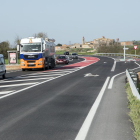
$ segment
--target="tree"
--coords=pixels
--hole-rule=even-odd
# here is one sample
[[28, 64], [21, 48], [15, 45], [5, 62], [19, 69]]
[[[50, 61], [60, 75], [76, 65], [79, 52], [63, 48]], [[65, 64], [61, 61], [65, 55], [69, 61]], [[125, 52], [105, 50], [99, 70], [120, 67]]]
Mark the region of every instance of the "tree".
[[34, 37], [41, 38], [45, 39], [45, 38], [49, 37], [47, 35], [47, 33], [40, 32], [36, 34], [35, 32]]
[[0, 53], [4, 55], [4, 58], [8, 58], [8, 53], [6, 52], [10, 49], [9, 46], [10, 45], [8, 41], [4, 41], [0, 43]]
[[20, 40], [21, 40], [19, 36], [16, 36], [15, 41], [14, 40], [15, 46], [16, 46], [20, 44]]
[[62, 44], [58, 43], [57, 46], [62, 46]]

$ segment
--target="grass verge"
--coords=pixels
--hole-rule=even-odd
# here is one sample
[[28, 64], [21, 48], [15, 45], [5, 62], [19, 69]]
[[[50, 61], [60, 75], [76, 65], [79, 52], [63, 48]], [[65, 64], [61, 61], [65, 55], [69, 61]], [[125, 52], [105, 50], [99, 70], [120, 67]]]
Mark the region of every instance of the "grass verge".
[[135, 128], [134, 133], [134, 138], [135, 136], [136, 140], [140, 140], [140, 102], [132, 93], [129, 83], [127, 83], [125, 87], [127, 95], [128, 101], [128, 107], [130, 110], [129, 115], [134, 126], [134, 130]]
[[[8, 59], [5, 59], [5, 63], [7, 66], [8, 62]], [[18, 59], [18, 64], [20, 64], [20, 59]]]

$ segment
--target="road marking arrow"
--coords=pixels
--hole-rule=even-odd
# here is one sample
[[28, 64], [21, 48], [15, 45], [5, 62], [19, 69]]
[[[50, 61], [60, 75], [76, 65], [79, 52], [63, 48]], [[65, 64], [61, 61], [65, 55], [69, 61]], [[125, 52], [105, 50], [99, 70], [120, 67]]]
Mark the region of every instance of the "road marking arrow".
[[97, 75], [92, 75], [91, 73], [87, 73], [87, 75], [86, 73], [84, 77], [88, 77], [92, 76], [96, 77], [100, 75], [95, 74]]

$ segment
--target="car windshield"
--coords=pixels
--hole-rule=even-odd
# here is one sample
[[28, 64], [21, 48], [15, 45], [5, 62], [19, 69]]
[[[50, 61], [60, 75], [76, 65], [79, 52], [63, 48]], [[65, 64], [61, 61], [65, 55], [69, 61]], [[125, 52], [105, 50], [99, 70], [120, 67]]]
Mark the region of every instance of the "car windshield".
[[41, 50], [41, 44], [39, 43], [33, 43], [29, 44], [22, 44], [21, 47], [21, 52], [40, 52]]
[[58, 56], [57, 59], [66, 59], [66, 57], [64, 56]]
[[72, 55], [77, 55], [77, 53], [72, 53]]

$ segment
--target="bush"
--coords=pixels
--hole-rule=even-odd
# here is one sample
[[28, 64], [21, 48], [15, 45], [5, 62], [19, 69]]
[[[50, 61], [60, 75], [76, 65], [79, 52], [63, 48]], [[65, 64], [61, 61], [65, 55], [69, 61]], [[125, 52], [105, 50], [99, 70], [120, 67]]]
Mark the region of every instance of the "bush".
[[140, 102], [132, 93], [131, 89], [129, 85], [129, 83], [127, 83], [125, 87], [126, 89], [128, 101], [128, 107], [130, 110], [129, 115], [131, 119], [134, 126], [134, 130], [135, 128], [134, 133], [134, 137], [138, 140], [140, 140]]

